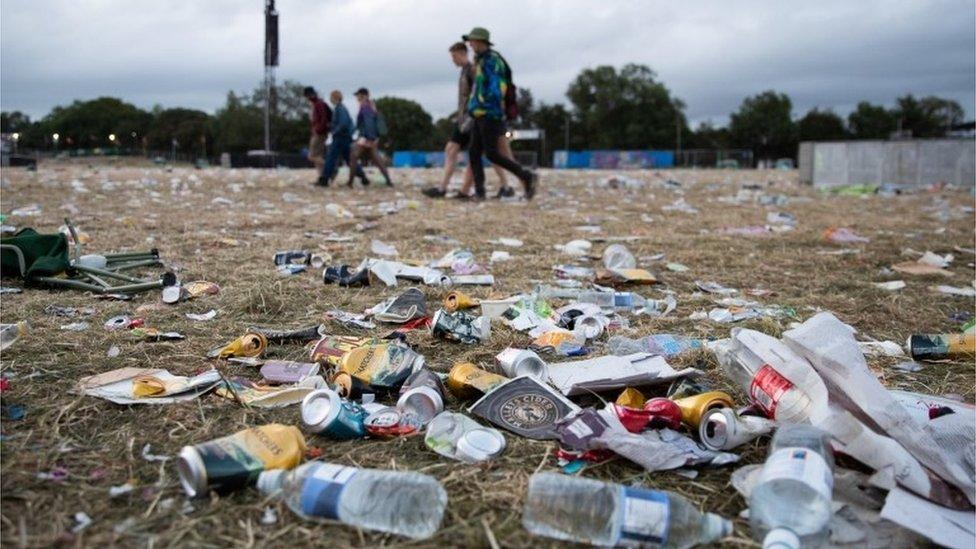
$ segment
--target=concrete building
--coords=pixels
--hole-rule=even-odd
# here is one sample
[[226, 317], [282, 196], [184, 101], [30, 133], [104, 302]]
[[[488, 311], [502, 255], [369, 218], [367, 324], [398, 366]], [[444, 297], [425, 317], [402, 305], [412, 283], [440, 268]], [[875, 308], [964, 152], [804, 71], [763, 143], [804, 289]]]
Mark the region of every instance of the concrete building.
[[870, 184], [893, 183], [901, 185], [923, 186], [942, 181], [948, 184], [971, 187], [976, 185], [976, 139], [918, 139], [899, 141], [872, 140], [825, 142], [802, 142], [799, 148], [799, 173], [801, 181], [820, 187], [830, 187], [854, 184]]

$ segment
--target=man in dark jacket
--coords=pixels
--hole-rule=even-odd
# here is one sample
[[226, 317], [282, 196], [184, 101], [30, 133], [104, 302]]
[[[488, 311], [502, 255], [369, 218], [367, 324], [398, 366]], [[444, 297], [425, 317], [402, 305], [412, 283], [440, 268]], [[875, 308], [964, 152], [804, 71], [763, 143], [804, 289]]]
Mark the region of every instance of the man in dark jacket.
[[490, 35], [486, 29], [477, 27], [463, 37], [475, 53], [475, 71], [474, 84], [468, 104], [468, 112], [473, 120], [472, 134], [469, 149], [469, 160], [474, 176], [476, 198], [481, 199], [485, 197], [485, 178], [482, 155], [486, 155], [490, 162], [501, 166], [515, 175], [522, 181], [526, 199], [531, 201], [536, 189], [537, 175], [523, 167], [518, 163], [500, 153], [498, 145], [499, 137], [505, 134], [505, 98], [510, 82], [511, 72], [502, 57], [491, 48]]
[[334, 106], [333, 121], [331, 126], [332, 138], [332, 144], [328, 149], [323, 170], [318, 182], [319, 185], [328, 186], [334, 177], [340, 161], [346, 162], [350, 167], [351, 180], [353, 173], [361, 179], [364, 185], [368, 185], [369, 181], [361, 167], [356, 162], [355, 166], [350, 163], [352, 136], [354, 128], [352, 119], [347, 109], [342, 103], [342, 95], [340, 91], [334, 89], [330, 95], [330, 100]]
[[332, 115], [331, 110], [319, 96], [313, 87], [304, 87], [303, 94], [310, 104], [310, 139], [308, 147], [308, 158], [315, 168], [317, 176], [321, 178], [324, 165], [325, 144], [328, 133]]

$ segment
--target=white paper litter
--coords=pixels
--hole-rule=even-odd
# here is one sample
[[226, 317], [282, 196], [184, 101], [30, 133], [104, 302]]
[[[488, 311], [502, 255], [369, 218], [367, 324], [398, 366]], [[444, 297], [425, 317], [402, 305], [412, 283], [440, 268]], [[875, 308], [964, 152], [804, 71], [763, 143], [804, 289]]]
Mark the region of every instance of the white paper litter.
[[371, 252], [377, 255], [389, 257], [394, 257], [398, 255], [398, 251], [393, 245], [374, 239], [371, 243]]
[[[86, 395], [104, 399], [119, 404], [170, 404], [194, 399], [213, 388], [221, 379], [219, 372], [213, 369], [192, 377], [175, 376], [165, 370], [128, 367], [84, 378], [78, 382], [77, 389]], [[162, 396], [133, 397], [133, 382], [137, 377], [151, 375], [166, 383], [168, 389]]]
[[208, 321], [213, 319], [217, 314], [217, 310], [212, 309], [205, 313], [199, 313], [201, 314], [193, 313], [186, 313], [186, 317], [191, 320], [196, 321]]
[[928, 538], [936, 544], [954, 549], [971, 549], [976, 546], [976, 514], [972, 511], [959, 511], [939, 506], [900, 488], [895, 488], [888, 495], [880, 516]]
[[623, 356], [606, 356], [583, 360], [551, 364], [549, 369], [550, 381], [559, 391], [568, 396], [587, 393], [592, 390], [597, 392], [632, 386], [637, 386], [667, 382], [679, 377], [699, 375], [701, 371], [694, 368], [686, 368], [679, 371], [672, 368], [663, 357], [642, 353]]
[[897, 343], [892, 341], [863, 341], [857, 343], [864, 355], [870, 357], [904, 357], [905, 353], [901, 346]]
[[[828, 388], [832, 403], [858, 417], [871, 422], [874, 429], [889, 436], [921, 463], [945, 481], [955, 486], [964, 493], [971, 504], [976, 499], [976, 470], [973, 466], [973, 453], [976, 446], [976, 424], [955, 432], [953, 423], [919, 422], [901, 406], [870, 370], [853, 336], [854, 330], [827, 311], [816, 315], [797, 327], [784, 333], [784, 341], [812, 364]], [[938, 490], [937, 481], [930, 479], [930, 489], [923, 489], [926, 483], [923, 477], [909, 478], [905, 468], [890, 470], [900, 484], [937, 501], [945, 502], [952, 495], [943, 490]], [[860, 459], [858, 454], [869, 454], [873, 460], [894, 458], [894, 452], [878, 453], [880, 446], [851, 448], [853, 457]], [[950, 428], [954, 429], [952, 433], [944, 432]], [[827, 430], [836, 436], [833, 430]]]
[[891, 291], [895, 291], [900, 290], [906, 287], [906, 283], [902, 280], [894, 280], [896, 281], [891, 281], [876, 283], [874, 285], [879, 288], [884, 290]]
[[510, 253], [506, 251], [499, 251], [495, 250], [497, 251], [492, 251], [489, 261], [490, 263], [494, 263], [499, 262], [508, 261], [512, 259], [512, 257]]
[[967, 297], [976, 297], [976, 288], [970, 287], [956, 287], [945, 285], [931, 286], [932, 290], [943, 294]]
[[919, 263], [925, 264], [940, 268], [944, 268], [950, 265], [954, 258], [953, 254], [947, 254], [943, 256], [938, 255], [930, 251], [926, 251], [917, 261]]

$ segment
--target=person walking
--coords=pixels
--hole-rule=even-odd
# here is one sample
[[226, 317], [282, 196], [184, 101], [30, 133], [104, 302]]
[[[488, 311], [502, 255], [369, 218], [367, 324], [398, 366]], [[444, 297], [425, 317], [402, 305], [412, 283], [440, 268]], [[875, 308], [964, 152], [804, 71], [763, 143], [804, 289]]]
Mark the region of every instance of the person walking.
[[310, 138], [308, 148], [308, 158], [315, 168], [317, 176], [320, 180], [324, 166], [325, 144], [332, 116], [332, 111], [322, 99], [318, 97], [316, 90], [312, 87], [304, 87], [303, 94], [310, 106]]
[[[445, 147], [445, 171], [440, 186], [426, 188], [421, 193], [431, 198], [441, 198], [445, 196], [452, 177], [455, 172], [460, 151], [468, 148], [473, 121], [467, 113], [467, 107], [474, 81], [473, 66], [469, 58], [467, 45], [463, 42], [457, 42], [448, 49], [454, 65], [460, 68], [458, 87], [458, 108], [452, 133]], [[507, 184], [506, 172], [499, 166], [493, 165], [501, 183], [497, 198], [513, 196], [515, 191]], [[462, 189], [457, 198], [467, 198], [473, 185], [473, 177], [470, 165], [465, 169]], [[503, 154], [512, 157], [506, 137], [502, 136], [499, 144]]]
[[332, 137], [332, 143], [327, 152], [322, 173], [318, 181], [319, 185], [328, 186], [334, 177], [340, 162], [346, 162], [349, 166], [351, 179], [354, 175], [361, 178], [364, 186], [370, 184], [361, 166], [350, 162], [352, 135], [354, 127], [350, 114], [342, 102], [343, 97], [339, 90], [333, 90], [330, 94], [330, 100], [334, 106], [331, 129]]
[[467, 111], [473, 119], [471, 141], [469, 145], [469, 162], [472, 169], [475, 186], [475, 198], [480, 200], [485, 198], [483, 153], [491, 163], [499, 165], [517, 176], [522, 181], [526, 200], [531, 200], [535, 195], [538, 176], [513, 160], [502, 155], [499, 150], [498, 140], [505, 132], [506, 93], [511, 85], [511, 70], [500, 54], [493, 50], [489, 30], [475, 26], [468, 34], [462, 36], [475, 53], [475, 79]]
[[[353, 149], [349, 161], [351, 165], [356, 165], [360, 157], [367, 156], [380, 171], [384, 177], [387, 185], [392, 187], [393, 185], [383, 159], [379, 153], [378, 147], [381, 130], [380, 114], [371, 100], [367, 88], [361, 88], [354, 93], [359, 103], [359, 111], [357, 117], [357, 128], [359, 136]], [[347, 184], [352, 188], [354, 179], [351, 171]]]

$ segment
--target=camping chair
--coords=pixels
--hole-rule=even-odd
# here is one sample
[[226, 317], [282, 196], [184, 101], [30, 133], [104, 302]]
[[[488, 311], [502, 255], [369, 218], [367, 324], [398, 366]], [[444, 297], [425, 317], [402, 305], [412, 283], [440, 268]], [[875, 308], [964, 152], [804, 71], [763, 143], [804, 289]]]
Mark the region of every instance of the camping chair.
[[178, 281], [173, 273], [167, 271], [159, 280], [146, 280], [124, 274], [119, 271], [141, 267], [160, 266], [158, 250], [101, 255], [80, 256], [81, 247], [76, 230], [69, 220], [64, 219], [75, 243], [73, 260], [69, 259], [67, 238], [64, 234], [45, 235], [29, 228], [21, 230], [13, 236], [0, 239], [0, 272], [4, 276], [17, 276], [26, 282], [89, 291], [100, 294], [132, 294], [173, 285]]

